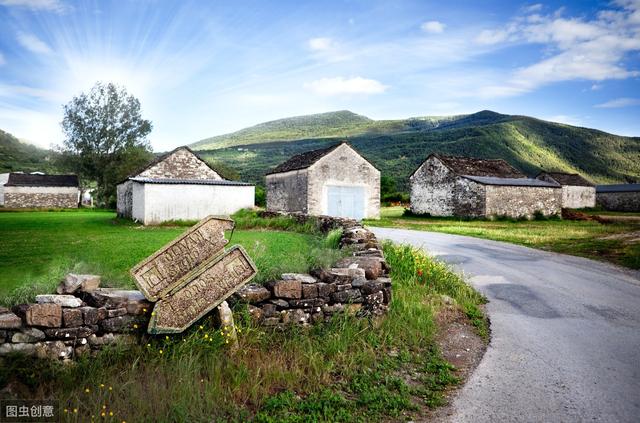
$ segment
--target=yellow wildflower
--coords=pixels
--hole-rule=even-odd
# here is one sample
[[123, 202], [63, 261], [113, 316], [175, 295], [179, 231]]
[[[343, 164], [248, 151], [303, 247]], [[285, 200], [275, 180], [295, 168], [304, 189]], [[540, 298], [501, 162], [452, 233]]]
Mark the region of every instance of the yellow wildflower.
[[90, 391], [89, 387], [88, 389], [87, 387], [85, 390], [85, 393], [89, 393]]
[[78, 411], [77, 407], [76, 409], [75, 407], [73, 410], [73, 413], [77, 413]]
[[110, 416], [113, 416], [113, 412], [111, 410], [109, 413]]
[[163, 354], [163, 350], [161, 348], [159, 351], [160, 354]]

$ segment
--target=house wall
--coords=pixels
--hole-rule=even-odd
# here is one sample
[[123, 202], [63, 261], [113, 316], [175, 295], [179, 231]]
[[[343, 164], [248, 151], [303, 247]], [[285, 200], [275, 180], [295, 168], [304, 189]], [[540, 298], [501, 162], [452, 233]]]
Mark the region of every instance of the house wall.
[[4, 184], [7, 183], [9, 177], [9, 173], [2, 173], [4, 174], [0, 174], [0, 206], [4, 206]]
[[267, 210], [272, 211], [297, 212], [307, 213], [307, 169], [301, 169], [288, 172], [268, 175], [266, 177], [266, 200]]
[[[153, 224], [171, 220], [198, 220], [210, 215], [227, 216], [243, 208], [250, 208], [254, 206], [255, 186], [251, 185], [245, 186], [221, 185], [157, 184], [144, 184], [143, 204], [144, 224]], [[136, 214], [136, 190], [134, 185], [133, 206], [134, 218]]]
[[568, 208], [577, 209], [589, 207], [595, 207], [596, 201], [596, 196], [595, 187], [583, 186], [576, 186], [562, 185], [562, 208]]
[[560, 214], [562, 205], [562, 190], [558, 188], [519, 186], [508, 186], [486, 185], [486, 216], [506, 216], [516, 218], [524, 217], [531, 218], [537, 211], [541, 212], [546, 216]]
[[28, 187], [4, 186], [4, 206], [7, 208], [77, 208], [79, 200], [79, 189], [76, 187]]
[[163, 178], [186, 179], [222, 179], [220, 175], [218, 174], [197, 157], [189, 151], [185, 149], [179, 149], [160, 162], [145, 170], [137, 176], [147, 178]]
[[380, 218], [380, 172], [360, 155], [346, 144], [342, 144], [312, 165], [308, 168], [307, 211], [310, 215], [323, 215], [327, 213], [327, 185], [334, 185], [363, 187], [365, 191], [365, 218]]
[[485, 189], [483, 185], [458, 176], [447, 167], [438, 159], [430, 156], [410, 178], [411, 192], [411, 212], [418, 214], [429, 214], [433, 216], [453, 216], [476, 217], [483, 216], [485, 212]]
[[132, 218], [133, 194], [133, 181], [129, 180], [117, 185], [117, 216], [124, 218]]
[[608, 210], [617, 211], [640, 212], [640, 192], [621, 192], [599, 193], [596, 194], [596, 204]]
[[131, 184], [132, 189], [131, 218], [136, 221], [144, 223], [145, 221], [145, 211], [146, 207], [145, 200], [145, 189], [146, 185], [142, 183], [136, 182], [131, 181], [132, 185]]

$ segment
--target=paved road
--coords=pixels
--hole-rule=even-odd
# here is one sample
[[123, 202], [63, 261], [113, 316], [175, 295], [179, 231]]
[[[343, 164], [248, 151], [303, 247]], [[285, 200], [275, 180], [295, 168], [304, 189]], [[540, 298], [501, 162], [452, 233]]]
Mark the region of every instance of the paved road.
[[372, 228], [378, 238], [413, 244], [452, 264], [468, 276], [470, 283], [489, 297], [488, 311], [491, 321], [492, 335], [489, 347], [483, 359], [454, 403], [453, 422], [575, 422], [579, 421], [640, 422], [640, 274], [583, 258], [545, 252], [509, 244], [460, 236], [398, 229]]

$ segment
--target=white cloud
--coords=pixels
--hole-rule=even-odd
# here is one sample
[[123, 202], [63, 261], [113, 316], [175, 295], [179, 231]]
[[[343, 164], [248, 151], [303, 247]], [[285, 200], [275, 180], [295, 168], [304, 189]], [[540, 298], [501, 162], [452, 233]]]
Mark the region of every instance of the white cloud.
[[17, 39], [20, 44], [27, 49], [34, 53], [40, 54], [44, 54], [48, 55], [53, 53], [52, 49], [44, 42], [34, 35], [29, 33], [19, 32], [17, 35]]
[[602, 84], [593, 84], [590, 89], [593, 91], [596, 91], [601, 89], [602, 88]]
[[421, 26], [421, 29], [425, 32], [429, 33], [434, 34], [442, 33], [445, 29], [446, 25], [438, 21], [426, 21], [428, 22], [424, 22]]
[[559, 114], [561, 115], [556, 115], [545, 118], [544, 119], [549, 121], [575, 126], [582, 126], [583, 124], [581, 120], [578, 117], [566, 115]]
[[593, 106], [599, 108], [620, 108], [625, 107], [636, 106], [640, 105], [640, 98], [634, 98], [625, 97], [621, 98], [618, 98]]
[[318, 51], [325, 51], [335, 47], [335, 43], [331, 38], [325, 37], [319, 37], [313, 38], [308, 40], [308, 45], [311, 50]]
[[304, 85], [316, 94], [324, 96], [359, 94], [379, 94], [385, 92], [388, 87], [376, 80], [359, 77], [348, 78], [341, 77], [327, 78], [321, 78]]
[[66, 6], [62, 2], [58, 0], [0, 0], [0, 5], [11, 7], [20, 7], [27, 8], [31, 10], [43, 10], [52, 11], [60, 13], [66, 10]]
[[524, 8], [525, 11], [530, 13], [540, 11], [543, 7], [544, 6], [540, 3], [536, 3], [528, 6]]

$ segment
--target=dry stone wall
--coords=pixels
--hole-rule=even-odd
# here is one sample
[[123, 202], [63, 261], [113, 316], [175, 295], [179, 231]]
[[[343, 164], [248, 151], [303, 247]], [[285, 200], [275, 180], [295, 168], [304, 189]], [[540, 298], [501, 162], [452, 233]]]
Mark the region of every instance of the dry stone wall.
[[[5, 208], [78, 208], [78, 189], [71, 192], [32, 192], [27, 189], [21, 187], [5, 187], [4, 204]], [[21, 190], [16, 189], [21, 188]]]
[[[100, 276], [68, 274], [59, 285], [55, 294], [36, 296], [36, 303], [15, 305], [11, 309], [0, 307], [0, 356], [19, 353], [45, 358], [67, 361], [80, 356], [94, 354], [104, 346], [116, 343], [135, 343], [145, 336], [152, 313], [152, 305], [140, 291], [109, 288], [100, 288]], [[311, 218], [324, 233], [337, 228], [342, 229], [341, 248], [348, 248], [352, 255], [339, 261], [334, 268], [317, 270], [309, 274], [284, 273], [279, 279], [261, 286], [254, 284], [245, 285], [229, 298], [229, 302], [246, 303], [250, 314], [256, 323], [265, 326], [307, 325], [326, 321], [337, 313], [351, 313], [361, 317], [383, 315], [389, 307], [392, 294], [392, 284], [382, 250], [374, 234], [354, 220], [321, 216], [312, 218], [302, 214], [293, 214], [302, 224]], [[273, 216], [279, 214], [266, 212], [262, 216]]]

